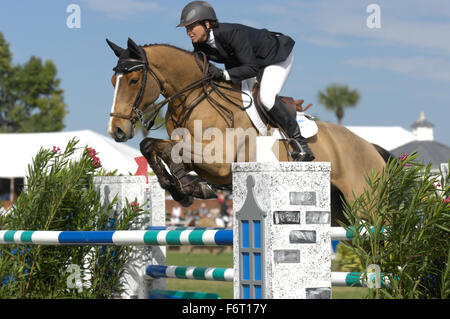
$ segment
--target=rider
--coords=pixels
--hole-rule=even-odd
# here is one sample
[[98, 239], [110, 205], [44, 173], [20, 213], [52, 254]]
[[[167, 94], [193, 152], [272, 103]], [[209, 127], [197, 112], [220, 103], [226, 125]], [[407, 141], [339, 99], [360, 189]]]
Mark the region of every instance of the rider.
[[208, 72], [212, 79], [230, 81], [235, 84], [249, 78], [258, 77], [260, 85], [260, 100], [271, 118], [277, 122], [285, 131], [289, 138], [294, 139], [297, 143], [291, 143], [293, 147], [292, 157], [296, 160], [311, 161], [315, 158], [307, 144], [306, 139], [302, 136], [295, 118], [290, 114], [280, 98], [279, 94], [287, 79], [292, 67], [294, 58], [292, 50], [295, 43], [293, 39], [280, 33], [271, 32], [266, 29], [257, 29], [239, 24], [219, 23], [214, 10], [208, 2], [202, 1], [192, 1], [184, 7], [181, 14], [180, 23], [177, 27], [186, 27], [187, 35], [191, 38], [195, 51], [202, 51], [214, 62], [224, 63], [226, 70], [219, 69], [210, 63]]

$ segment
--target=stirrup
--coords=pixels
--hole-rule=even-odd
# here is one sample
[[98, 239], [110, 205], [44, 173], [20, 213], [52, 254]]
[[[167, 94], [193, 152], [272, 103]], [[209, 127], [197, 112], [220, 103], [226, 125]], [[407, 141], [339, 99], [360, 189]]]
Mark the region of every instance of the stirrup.
[[[300, 151], [298, 154], [298, 156], [294, 157], [292, 153], [294, 153], [289, 150], [289, 147], [288, 150], [288, 154], [292, 161], [304, 161], [302, 160], [306, 157], [306, 153], [300, 143], [294, 138], [287, 138], [287, 140], [288, 144], [292, 146], [291, 142], [297, 143], [296, 144], [300, 150]], [[295, 150], [296, 149], [293, 145], [293, 149]]]

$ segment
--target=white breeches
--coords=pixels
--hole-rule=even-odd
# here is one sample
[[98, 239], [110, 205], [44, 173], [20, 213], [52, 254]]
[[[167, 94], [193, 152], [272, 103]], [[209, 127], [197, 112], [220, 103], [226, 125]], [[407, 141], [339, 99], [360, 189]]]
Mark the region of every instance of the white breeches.
[[279, 95], [289, 75], [293, 65], [294, 57], [293, 52], [291, 52], [287, 59], [279, 63], [272, 65], [266, 67], [263, 72], [262, 78], [260, 84], [260, 98], [261, 102], [266, 109], [266, 110], [270, 110], [274, 106], [276, 95]]

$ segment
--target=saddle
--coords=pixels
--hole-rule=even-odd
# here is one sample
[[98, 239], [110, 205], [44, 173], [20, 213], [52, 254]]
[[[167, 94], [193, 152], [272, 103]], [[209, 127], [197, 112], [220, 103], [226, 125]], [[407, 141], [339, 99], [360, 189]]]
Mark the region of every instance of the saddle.
[[[267, 113], [266, 109], [265, 109], [260, 100], [259, 94], [260, 90], [260, 86], [258, 81], [254, 86], [252, 90], [252, 94], [255, 107], [261, 119], [266, 126], [270, 125], [273, 127], [278, 127], [278, 124], [271, 119]], [[297, 112], [303, 112], [313, 105], [311, 104], [307, 105], [304, 109], [302, 105], [304, 101], [303, 99], [296, 100], [292, 97], [280, 96], [280, 98], [283, 103], [295, 120]]]

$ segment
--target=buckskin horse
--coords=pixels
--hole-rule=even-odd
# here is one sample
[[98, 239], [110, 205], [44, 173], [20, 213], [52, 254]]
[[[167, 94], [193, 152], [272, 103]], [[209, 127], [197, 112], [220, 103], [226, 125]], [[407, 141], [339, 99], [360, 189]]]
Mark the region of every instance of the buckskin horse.
[[[215, 83], [207, 75], [208, 62], [204, 56], [165, 44], [156, 44], [139, 46], [129, 38], [126, 50], [106, 39], [108, 44], [119, 59], [111, 80], [115, 90], [107, 133], [117, 142], [124, 142], [134, 137], [135, 122], [141, 122], [144, 126], [151, 127], [157, 114], [164, 105], [168, 105], [165, 117], [165, 126], [170, 137], [176, 128], [183, 128], [190, 133], [196, 143], [202, 146], [201, 151], [211, 146], [212, 137], [205, 138], [203, 134], [209, 129], [213, 128], [223, 133], [214, 136], [225, 148], [227, 144], [225, 131], [230, 128], [247, 130], [254, 127], [243, 105], [240, 87], [226, 82]], [[249, 161], [254, 150], [250, 149], [248, 136], [225, 150], [215, 150], [209, 154], [219, 155], [220, 159], [212, 162], [197, 148], [183, 148], [182, 153], [183, 161], [173, 161], [172, 150], [180, 140], [147, 138], [141, 140], [140, 149], [155, 173], [162, 188], [168, 190], [174, 199], [184, 206], [191, 206], [194, 197], [203, 199], [216, 198], [216, 190], [229, 188], [232, 182], [231, 161]], [[336, 225], [336, 219], [343, 220], [340, 203], [341, 195], [347, 202], [363, 193], [365, 186], [365, 175], [372, 171], [381, 172], [390, 153], [381, 148], [368, 142], [340, 125], [317, 121], [318, 131], [316, 135], [308, 139], [309, 146], [315, 155], [315, 161], [331, 162], [332, 224]], [[288, 147], [279, 146], [278, 161], [289, 161]], [[200, 134], [195, 134], [195, 120], [202, 124]], [[161, 94], [164, 98], [162, 102], [155, 103]]]

